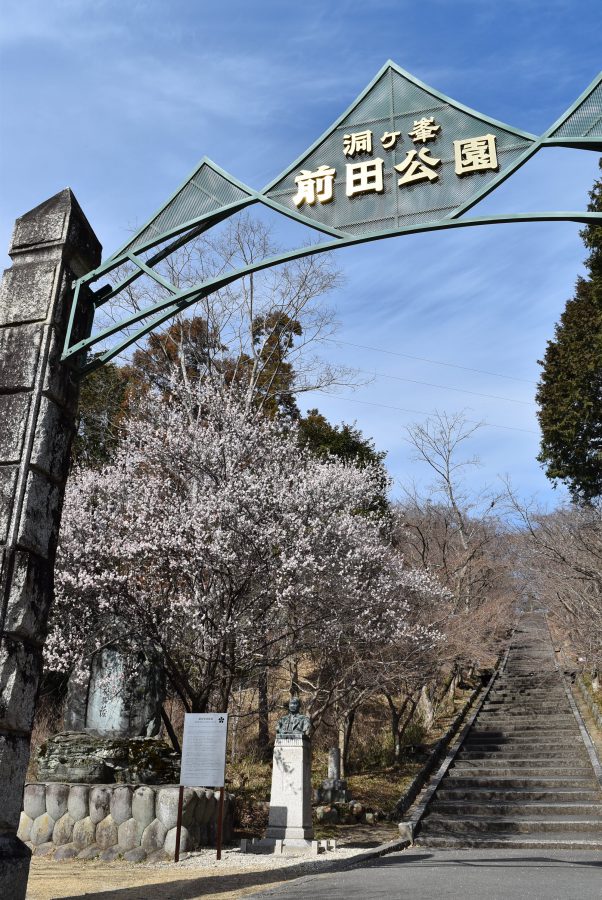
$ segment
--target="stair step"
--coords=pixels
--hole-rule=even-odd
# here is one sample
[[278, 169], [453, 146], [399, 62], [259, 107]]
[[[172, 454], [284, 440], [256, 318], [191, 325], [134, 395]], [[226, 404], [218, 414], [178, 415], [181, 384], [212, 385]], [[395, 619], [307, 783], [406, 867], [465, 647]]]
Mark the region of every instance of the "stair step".
[[422, 847], [441, 848], [502, 848], [518, 850], [546, 849], [571, 850], [591, 850], [598, 851], [602, 850], [602, 835], [582, 833], [574, 834], [570, 832], [557, 834], [545, 833], [525, 835], [512, 835], [508, 834], [472, 836], [462, 835], [455, 837], [446, 834], [426, 833], [417, 837], [415, 844]]
[[[475, 750], [469, 749], [460, 751], [458, 758], [465, 761], [489, 760], [521, 761], [539, 761], [543, 764], [557, 760], [565, 760], [567, 755], [557, 748], [543, 750], [536, 748], [509, 749], [502, 747], [496, 748], [491, 748]], [[573, 758], [577, 764], [590, 761], [585, 748], [582, 753], [574, 754]]]
[[579, 734], [573, 734], [566, 737], [559, 737], [555, 740], [545, 738], [537, 739], [532, 736], [516, 735], [501, 735], [494, 733], [487, 734], [476, 734], [464, 742], [463, 746], [471, 748], [476, 747], [488, 747], [497, 745], [508, 748], [517, 749], [532, 747], [539, 749], [556, 748], [566, 748], [572, 752], [577, 748], [582, 749], [584, 745]]
[[450, 833], [456, 835], [461, 833], [474, 835], [479, 833], [518, 834], [578, 832], [600, 833], [599, 841], [602, 841], [602, 820], [596, 817], [560, 816], [518, 816], [514, 817], [460, 816], [443, 816], [434, 813], [428, 816], [427, 828], [429, 832]]
[[510, 735], [502, 736], [494, 734], [485, 735], [476, 735], [464, 742], [463, 747], [471, 748], [499, 746], [503, 748], [520, 750], [532, 748], [544, 750], [552, 748], [559, 748], [565, 752], [572, 752], [576, 749], [583, 749], [583, 743], [579, 735], [573, 735], [555, 740], [545, 739], [538, 739], [517, 735]]
[[575, 731], [576, 727], [575, 719], [568, 715], [564, 715], [555, 719], [548, 717], [539, 717], [533, 714], [522, 716], [515, 716], [499, 713], [488, 713], [484, 715], [479, 715], [474, 726], [477, 731], [483, 728], [489, 729], [507, 727], [514, 729], [522, 729], [528, 731], [546, 731], [554, 733], [568, 729]]
[[569, 762], [564, 766], [547, 767], [530, 765], [513, 766], [501, 765], [497, 766], [493, 764], [479, 767], [461, 763], [456, 763], [451, 770], [450, 777], [471, 777], [475, 779], [504, 777], [515, 778], [537, 777], [541, 775], [546, 778], [592, 778], [593, 771], [591, 766], [576, 768]]
[[[541, 698], [535, 698], [523, 696], [519, 696], [512, 698], [490, 695], [486, 702], [482, 705], [482, 710], [486, 711], [488, 710], [497, 711], [512, 704], [511, 711], [516, 711], [536, 709], [541, 714], [558, 714], [561, 709], [557, 704], [562, 698], [556, 698], [553, 702], [548, 696], [545, 701]], [[571, 711], [565, 696], [564, 699], [567, 712]]]
[[563, 709], [556, 706], [555, 709], [550, 711], [542, 710], [538, 707], [532, 708], [527, 705], [522, 706], [515, 705], [509, 706], [509, 702], [491, 707], [484, 708], [479, 715], [479, 719], [496, 719], [501, 716], [504, 717], [520, 719], [530, 715], [542, 723], [548, 722], [555, 723], [564, 720], [570, 721], [572, 714], [570, 708]]
[[602, 820], [602, 802], [561, 802], [553, 803], [545, 801], [524, 801], [523, 803], [492, 800], [482, 802], [466, 801], [435, 800], [429, 808], [429, 818], [431, 812], [438, 815], [462, 813], [462, 815], [487, 816], [493, 818], [497, 816], [533, 816], [545, 815], [556, 816], [561, 815], [594, 816]]
[[491, 736], [506, 737], [523, 736], [531, 739], [544, 738], [549, 740], [556, 734], [561, 733], [563, 737], [579, 736], [574, 723], [567, 722], [561, 726], [557, 727], [533, 723], [529, 726], [525, 723], [511, 722], [504, 720], [504, 722], [478, 722], [474, 735], [484, 734]]
[[569, 715], [555, 718], [545, 717], [540, 718], [531, 713], [518, 715], [518, 714], [511, 715], [507, 713], [493, 714], [480, 715], [477, 721], [477, 727], [500, 727], [505, 726], [525, 728], [529, 730], [546, 729], [553, 731], [568, 729], [575, 730], [575, 721], [570, 719]]
[[458, 802], [475, 802], [494, 801], [519, 803], [539, 801], [548, 803], [579, 802], [589, 802], [600, 803], [601, 792], [594, 787], [588, 788], [569, 788], [565, 789], [543, 788], [487, 788], [475, 786], [454, 788], [441, 786], [435, 796], [443, 801]]
[[568, 776], [564, 777], [526, 776], [522, 777], [514, 776], [482, 776], [477, 779], [463, 776], [447, 775], [447, 783], [449, 787], [469, 787], [477, 782], [480, 786], [500, 789], [521, 787], [538, 789], [553, 788], [561, 789], [594, 786], [598, 784], [592, 771], [591, 778], [572, 777]]
[[510, 702], [508, 703], [539, 702], [548, 705], [554, 702], [561, 703], [567, 703], [567, 698], [565, 692], [554, 694], [547, 690], [540, 693], [535, 693], [532, 691], [523, 690], [521, 691], [492, 691], [489, 695], [486, 703]]

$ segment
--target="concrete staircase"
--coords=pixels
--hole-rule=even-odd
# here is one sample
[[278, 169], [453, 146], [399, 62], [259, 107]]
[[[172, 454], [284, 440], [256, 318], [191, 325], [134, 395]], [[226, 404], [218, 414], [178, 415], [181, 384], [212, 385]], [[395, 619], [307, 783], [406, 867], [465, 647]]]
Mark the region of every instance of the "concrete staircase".
[[452, 765], [439, 785], [422, 821], [416, 844], [421, 846], [454, 848], [585, 849], [602, 850], [602, 788], [596, 776], [556, 665], [544, 615], [532, 613], [523, 616], [515, 633], [504, 671], [499, 675]]

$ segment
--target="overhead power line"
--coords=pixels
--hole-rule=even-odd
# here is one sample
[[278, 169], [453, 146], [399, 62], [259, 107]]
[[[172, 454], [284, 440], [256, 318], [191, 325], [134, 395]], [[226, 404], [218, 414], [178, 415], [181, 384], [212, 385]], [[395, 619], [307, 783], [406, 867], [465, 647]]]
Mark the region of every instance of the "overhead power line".
[[500, 400], [531, 406], [532, 402], [518, 399], [484, 393], [443, 385], [428, 382], [404, 377], [358, 369], [357, 371], [363, 374], [405, 382], [433, 387], [439, 389], [463, 393], [484, 398]]
[[[321, 389], [318, 392], [322, 394], [346, 401], [408, 413], [427, 416], [431, 416], [434, 413], [421, 410], [403, 408], [373, 401], [360, 400], [359, 398], [348, 397]], [[527, 429], [520, 428], [515, 426], [509, 426], [485, 421], [469, 420], [465, 420], [470, 424], [481, 425], [508, 430], [512, 430], [537, 436], [538, 432]]]
[[464, 371], [496, 377], [534, 385], [538, 383], [532, 380], [464, 366], [457, 364], [412, 355], [396, 351], [392, 351], [388, 349], [359, 344], [339, 339], [331, 338], [325, 338], [323, 339], [333, 343], [386, 354], [417, 361], [426, 362], [431, 364], [459, 369]]

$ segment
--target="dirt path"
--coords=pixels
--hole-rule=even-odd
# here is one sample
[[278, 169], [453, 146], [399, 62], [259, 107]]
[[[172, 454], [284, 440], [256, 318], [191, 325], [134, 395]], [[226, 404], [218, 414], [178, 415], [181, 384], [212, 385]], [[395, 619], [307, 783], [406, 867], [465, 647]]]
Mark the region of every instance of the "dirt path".
[[215, 850], [206, 850], [192, 856], [176, 865], [172, 863], [150, 865], [126, 863], [122, 861], [108, 863], [97, 860], [56, 862], [40, 857], [32, 859], [27, 900], [81, 900], [88, 897], [97, 900], [195, 900], [208, 897], [231, 900], [253, 893], [263, 887], [274, 887], [306, 874], [318, 872], [325, 862], [342, 861], [398, 836], [397, 829], [388, 822], [377, 826], [337, 827], [338, 851], [317, 857], [284, 857], [260, 855], [241, 855], [238, 849], [227, 848], [219, 864], [215, 859]]
[[269, 870], [263, 869], [242, 871], [231, 867], [215, 870], [198, 869], [194, 870], [172, 867], [154, 868], [128, 865], [123, 863], [69, 862], [59, 863], [33, 859], [31, 868], [27, 900], [75, 900], [92, 897], [96, 900], [194, 900], [198, 898], [213, 897], [223, 900], [232, 900], [253, 892], [263, 886], [273, 887], [302, 874], [298, 865]]

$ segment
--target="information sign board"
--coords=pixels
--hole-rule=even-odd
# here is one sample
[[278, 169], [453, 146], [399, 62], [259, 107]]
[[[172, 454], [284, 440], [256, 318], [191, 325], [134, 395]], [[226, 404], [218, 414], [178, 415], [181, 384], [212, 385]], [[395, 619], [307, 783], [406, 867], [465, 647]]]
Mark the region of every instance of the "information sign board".
[[227, 728], [228, 713], [214, 713], [202, 714], [185, 714], [180, 781], [180, 785], [195, 787], [201, 786], [224, 787]]

